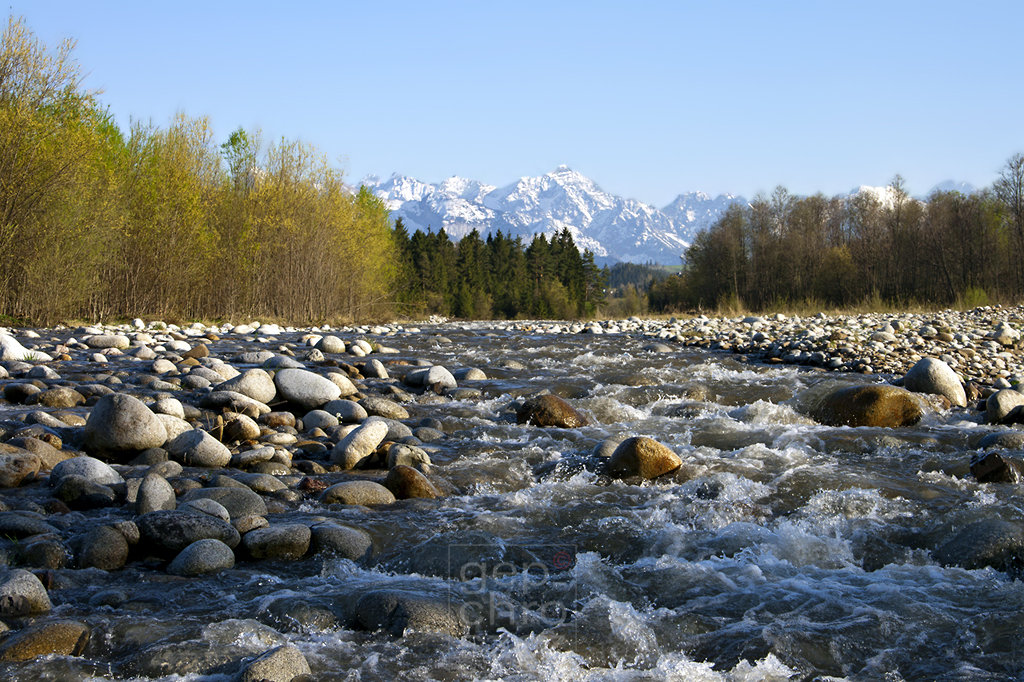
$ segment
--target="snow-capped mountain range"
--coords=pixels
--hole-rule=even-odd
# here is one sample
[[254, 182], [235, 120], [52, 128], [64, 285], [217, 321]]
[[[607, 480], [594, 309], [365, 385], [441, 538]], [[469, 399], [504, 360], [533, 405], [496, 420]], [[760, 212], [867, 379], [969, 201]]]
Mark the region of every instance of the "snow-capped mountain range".
[[500, 188], [455, 176], [438, 184], [427, 184], [397, 173], [386, 180], [370, 177], [361, 182], [386, 202], [394, 217], [401, 217], [409, 232], [444, 229], [456, 241], [476, 228], [484, 239], [490, 232], [499, 231], [522, 237], [527, 245], [535, 234], [542, 233], [550, 236], [567, 227], [578, 246], [592, 251], [600, 262], [626, 261], [677, 264], [698, 230], [709, 225], [733, 202], [746, 202], [743, 198], [724, 194], [716, 198], [697, 192], [681, 195], [662, 211], [634, 199], [623, 199], [603, 191], [593, 181], [565, 166], [561, 166], [552, 172], [538, 177], [526, 177]]
[[[455, 176], [437, 184], [429, 184], [396, 173], [384, 181], [371, 175], [360, 183], [386, 202], [394, 218], [401, 217], [409, 232], [444, 229], [456, 242], [476, 228], [482, 237], [499, 230], [514, 237], [520, 236], [527, 245], [536, 233], [551, 236], [567, 227], [578, 247], [593, 251], [599, 263], [622, 262], [676, 264], [698, 232], [714, 223], [732, 203], [749, 203], [743, 197], [723, 194], [713, 198], [702, 192], [683, 193], [661, 210], [635, 200], [617, 197], [601, 190], [593, 181], [564, 165], [539, 177], [524, 177], [502, 188]], [[851, 193], [870, 191], [884, 202], [890, 188], [861, 187]], [[972, 189], [968, 184], [949, 181], [936, 188]]]

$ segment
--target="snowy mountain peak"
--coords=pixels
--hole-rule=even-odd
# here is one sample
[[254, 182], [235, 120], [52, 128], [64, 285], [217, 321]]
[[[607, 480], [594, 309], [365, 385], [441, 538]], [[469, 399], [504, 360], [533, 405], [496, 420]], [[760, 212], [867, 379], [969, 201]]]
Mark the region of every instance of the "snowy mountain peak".
[[676, 264], [698, 228], [711, 224], [730, 203], [743, 199], [725, 195], [712, 199], [702, 192], [682, 195], [663, 211], [634, 200], [621, 198], [604, 192], [592, 181], [564, 164], [550, 173], [537, 177], [524, 177], [509, 185], [499, 188], [456, 176], [432, 186], [398, 174], [382, 182], [375, 178], [364, 180], [363, 184], [385, 201], [396, 217], [401, 217], [410, 232], [443, 229], [456, 240], [476, 229], [483, 237], [498, 230], [528, 242], [539, 232], [550, 236], [567, 228], [577, 245], [604, 260]]

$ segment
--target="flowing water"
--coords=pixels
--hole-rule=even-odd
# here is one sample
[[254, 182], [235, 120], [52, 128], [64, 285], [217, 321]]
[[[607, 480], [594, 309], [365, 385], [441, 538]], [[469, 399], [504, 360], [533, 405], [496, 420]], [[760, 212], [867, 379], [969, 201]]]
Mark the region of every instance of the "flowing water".
[[[968, 474], [972, 443], [991, 430], [968, 412], [931, 413], [917, 426], [901, 429], [835, 428], [818, 425], [801, 414], [800, 405], [839, 382], [871, 382], [880, 378], [738, 364], [727, 355], [685, 350], [659, 354], [643, 352], [644, 339], [618, 335], [531, 335], [481, 327], [441, 328], [447, 339], [424, 332], [389, 342], [407, 359], [425, 359], [449, 368], [480, 367], [489, 379], [463, 384], [481, 390], [481, 398], [407, 404], [413, 419], [438, 418], [448, 437], [426, 446], [450, 494], [439, 500], [401, 502], [371, 511], [304, 502], [294, 519], [336, 518], [372, 534], [375, 556], [361, 563], [316, 557], [294, 562], [244, 563], [209, 578], [168, 577], [156, 564], [138, 571], [57, 572], [52, 590], [56, 614], [85, 621], [93, 630], [88, 658], [46, 659], [9, 668], [21, 680], [228, 680], [231, 664], [288, 641], [305, 653], [315, 680], [389, 681], [394, 680], [1009, 680], [1024, 676], [1024, 585], [1001, 571], [941, 566], [932, 552], [966, 524], [985, 518], [1024, 520], [1024, 496], [1016, 485], [976, 483]], [[349, 629], [341, 616], [363, 593], [381, 588], [409, 591], [457, 604], [474, 628], [463, 638], [429, 632], [387, 633]], [[605, 476], [593, 451], [606, 438], [645, 435], [667, 445], [684, 460], [679, 472], [655, 481], [617, 480]], [[569, 430], [517, 425], [510, 406], [516, 399], [546, 389], [566, 398], [591, 418], [590, 426]], [[168, 675], [162, 661], [194, 660], [200, 672]]]

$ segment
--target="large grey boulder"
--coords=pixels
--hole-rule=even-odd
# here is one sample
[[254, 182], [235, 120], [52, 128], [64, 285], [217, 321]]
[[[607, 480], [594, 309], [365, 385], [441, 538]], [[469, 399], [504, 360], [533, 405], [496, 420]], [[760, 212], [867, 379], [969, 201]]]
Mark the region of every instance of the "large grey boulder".
[[366, 419], [368, 415], [365, 409], [355, 401], [339, 399], [327, 403], [320, 409], [333, 415], [342, 423], [360, 423]]
[[274, 377], [274, 382], [280, 398], [300, 406], [307, 411], [317, 409], [329, 401], [339, 398], [341, 394], [341, 389], [329, 379], [304, 369], [291, 368], [279, 370]]
[[32, 613], [41, 613], [50, 611], [52, 607], [47, 591], [39, 579], [31, 572], [21, 569], [6, 569], [0, 568], [0, 617], [5, 617], [25, 615]]
[[907, 390], [917, 393], [923, 393], [940, 395], [946, 397], [952, 406], [965, 407], [967, 403], [966, 393], [960, 379], [948, 364], [935, 358], [926, 357], [917, 362], [904, 377], [904, 386]]
[[330, 456], [331, 463], [346, 469], [355, 468], [361, 461], [370, 456], [383, 441], [389, 430], [387, 422], [379, 420], [374, 421], [366, 421], [343, 438], [332, 450]]
[[77, 554], [77, 567], [82, 568], [98, 568], [104, 570], [115, 570], [124, 566], [129, 554], [129, 545], [124, 535], [117, 530], [108, 526], [96, 526], [89, 531], [80, 542], [80, 548]]
[[227, 466], [231, 460], [230, 450], [210, 434], [200, 429], [193, 429], [182, 434], [166, 445], [166, 449], [169, 455], [175, 460], [186, 466], [208, 467], [217, 468]]
[[51, 472], [49, 481], [52, 486], [56, 486], [62, 478], [72, 475], [82, 476], [94, 483], [106, 486], [125, 482], [122, 476], [106, 463], [89, 456], [81, 456], [67, 459], [58, 463]]
[[395, 496], [384, 486], [376, 482], [364, 480], [354, 480], [336, 484], [323, 491], [319, 497], [320, 501], [325, 504], [337, 503], [351, 505], [358, 505], [369, 506], [383, 504], [390, 504], [396, 501]]
[[406, 374], [404, 381], [407, 385], [417, 387], [429, 387], [440, 386], [443, 388], [457, 388], [457, 382], [454, 376], [444, 367], [435, 365], [431, 367], [413, 370]]
[[309, 548], [311, 539], [311, 532], [309, 527], [301, 524], [282, 524], [250, 531], [244, 535], [242, 544], [252, 559], [274, 559], [295, 560], [303, 557]]
[[344, 342], [339, 338], [332, 335], [324, 336], [316, 343], [315, 348], [324, 353], [337, 354], [344, 353], [346, 349]]
[[218, 384], [214, 391], [231, 391], [239, 393], [265, 404], [273, 402], [277, 392], [274, 380], [266, 370], [256, 368], [247, 370], [238, 376]]
[[85, 343], [89, 348], [100, 349], [104, 349], [115, 348], [121, 350], [125, 350], [129, 348], [131, 344], [130, 340], [127, 336], [119, 334], [104, 334], [91, 336], [85, 339]]
[[195, 576], [232, 568], [235, 563], [235, 556], [232, 548], [220, 540], [212, 538], [208, 538], [195, 541], [182, 550], [171, 562], [166, 571], [172, 575], [187, 576]]
[[986, 418], [989, 423], [1002, 423], [1017, 406], [1024, 405], [1024, 393], [1011, 389], [1003, 389], [991, 395], [986, 401]]
[[199, 499], [211, 499], [222, 505], [228, 512], [233, 519], [251, 515], [260, 516], [265, 516], [267, 512], [266, 502], [259, 495], [247, 487], [213, 487], [190, 490], [181, 497], [180, 502], [184, 504]]
[[332, 523], [323, 523], [311, 527], [311, 551], [316, 554], [323, 553], [330, 553], [344, 559], [359, 561], [367, 558], [373, 553], [373, 541], [368, 533], [360, 529]]
[[161, 476], [151, 473], [144, 477], [139, 487], [136, 500], [136, 507], [139, 514], [144, 514], [152, 511], [163, 510], [172, 510], [176, 508], [176, 496], [173, 488], [167, 480]]
[[163, 446], [167, 438], [166, 430], [160, 418], [155, 414], [140, 400], [124, 393], [113, 393], [100, 398], [92, 410], [84, 428], [84, 449], [89, 455], [117, 461], [127, 461], [144, 450]]
[[52, 360], [52, 357], [45, 353], [27, 349], [19, 342], [12, 337], [6, 334], [0, 334], [0, 361], [26, 361], [47, 362]]
[[169, 558], [173, 557], [197, 540], [212, 538], [223, 542], [232, 548], [240, 544], [239, 532], [228, 523], [208, 515], [177, 510], [166, 511], [154, 511], [140, 516], [135, 520], [140, 534], [140, 544], [154, 555]]

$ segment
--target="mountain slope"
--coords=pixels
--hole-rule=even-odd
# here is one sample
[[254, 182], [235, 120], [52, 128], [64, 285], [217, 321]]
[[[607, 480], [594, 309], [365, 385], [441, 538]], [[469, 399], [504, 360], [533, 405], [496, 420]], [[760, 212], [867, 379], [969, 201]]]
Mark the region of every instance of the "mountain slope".
[[525, 177], [505, 187], [498, 188], [456, 176], [433, 186], [397, 174], [384, 181], [369, 177], [362, 182], [386, 202], [395, 217], [401, 217], [410, 231], [443, 228], [456, 240], [476, 229], [484, 236], [497, 230], [521, 237], [527, 243], [538, 233], [552, 235], [567, 227], [578, 246], [590, 250], [601, 259], [676, 264], [697, 230], [712, 223], [728, 204], [743, 199], [724, 195], [712, 200], [699, 192], [681, 196], [664, 211], [631, 199], [623, 199], [602, 191], [593, 181], [565, 166], [561, 166], [552, 172], [538, 177]]

